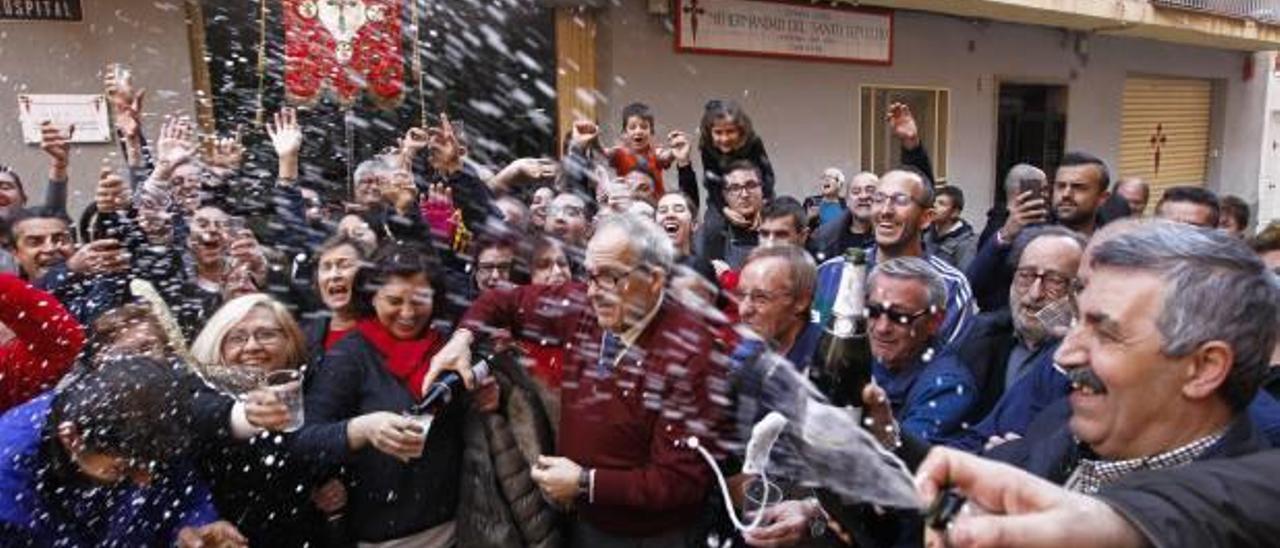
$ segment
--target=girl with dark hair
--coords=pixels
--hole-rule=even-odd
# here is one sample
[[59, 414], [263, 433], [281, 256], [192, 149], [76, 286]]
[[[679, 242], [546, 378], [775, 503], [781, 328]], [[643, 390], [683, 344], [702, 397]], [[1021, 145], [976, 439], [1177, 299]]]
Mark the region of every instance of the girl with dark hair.
[[735, 161], [748, 160], [760, 170], [762, 187], [766, 201], [774, 197], [774, 173], [762, 140], [755, 132], [750, 118], [737, 102], [730, 100], [711, 100], [706, 103], [700, 126], [700, 148], [704, 173], [704, 186], [707, 192], [708, 216], [718, 215], [726, 205], [723, 195], [724, 177], [728, 172], [728, 167]]

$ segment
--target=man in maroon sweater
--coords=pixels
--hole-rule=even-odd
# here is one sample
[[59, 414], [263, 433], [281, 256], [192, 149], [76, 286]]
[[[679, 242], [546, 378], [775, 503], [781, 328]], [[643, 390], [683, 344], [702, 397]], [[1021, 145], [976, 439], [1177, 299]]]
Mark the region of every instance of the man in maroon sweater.
[[520, 337], [563, 346], [567, 352], [561, 396], [562, 406], [558, 448], [561, 456], [541, 456], [531, 473], [548, 499], [577, 511], [572, 537], [574, 546], [684, 546], [701, 513], [712, 482], [712, 472], [687, 442], [694, 435], [703, 446], [716, 447], [727, 408], [725, 356], [713, 330], [702, 317], [667, 295], [664, 290], [674, 254], [669, 238], [651, 219], [618, 213], [602, 220], [587, 248], [585, 261], [588, 283], [492, 290], [481, 296], [464, 317], [460, 328], [433, 361], [433, 375], [444, 369], [467, 369], [472, 339], [504, 330]]

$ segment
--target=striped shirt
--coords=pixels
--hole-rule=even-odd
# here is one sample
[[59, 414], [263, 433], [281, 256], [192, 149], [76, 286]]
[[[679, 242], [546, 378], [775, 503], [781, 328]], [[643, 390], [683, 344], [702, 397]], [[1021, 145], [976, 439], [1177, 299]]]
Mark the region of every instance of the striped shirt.
[[[962, 343], [977, 311], [970, 285], [964, 274], [941, 258], [926, 254], [923, 258], [940, 274], [947, 288], [947, 302], [945, 318], [933, 345], [934, 352], [952, 350]], [[832, 311], [844, 265], [844, 256], [837, 256], [823, 262], [819, 267], [811, 315], [813, 321], [825, 326], [832, 320]], [[878, 250], [873, 246], [867, 249], [868, 272], [874, 269]]]

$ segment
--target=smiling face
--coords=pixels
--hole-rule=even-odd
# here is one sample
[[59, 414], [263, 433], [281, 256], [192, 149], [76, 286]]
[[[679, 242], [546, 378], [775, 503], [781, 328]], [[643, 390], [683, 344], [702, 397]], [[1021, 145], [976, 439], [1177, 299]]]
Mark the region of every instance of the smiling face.
[[733, 119], [726, 117], [722, 117], [714, 122], [711, 127], [711, 134], [713, 147], [720, 152], [727, 154], [732, 152], [742, 146], [745, 136], [740, 125], [736, 123]]
[[743, 268], [736, 291], [739, 302], [738, 309], [742, 321], [767, 340], [777, 342], [783, 335], [801, 328], [807, 319], [809, 304], [796, 297], [787, 262], [776, 256], [751, 261]]
[[656, 211], [656, 221], [672, 240], [676, 249], [687, 253], [691, 244], [694, 219], [687, 200], [683, 195], [675, 193], [669, 193], [659, 200]]
[[257, 306], [231, 327], [223, 338], [220, 350], [225, 364], [258, 367], [269, 371], [290, 367], [289, 345], [285, 330], [270, 309], [265, 306]]
[[918, 176], [904, 171], [893, 171], [886, 174], [879, 184], [877, 193], [885, 198], [882, 202], [874, 205], [874, 232], [877, 245], [882, 249], [891, 250], [896, 254], [914, 245], [919, 245], [921, 234], [932, 220], [932, 210], [921, 204], [925, 193], [922, 182]]
[[863, 172], [854, 176], [849, 183], [846, 196], [846, 205], [856, 219], [863, 222], [870, 222], [874, 216], [872, 198], [879, 184], [879, 178], [871, 173]]
[[74, 250], [67, 224], [63, 219], [38, 217], [19, 221], [14, 227], [14, 256], [22, 270], [29, 280], [38, 280], [51, 268], [69, 258]]
[[651, 122], [639, 116], [632, 116], [627, 118], [624, 133], [624, 139], [628, 148], [632, 151], [638, 153], [646, 153], [649, 151], [654, 129]]
[[1100, 391], [1081, 384], [1074, 386], [1070, 398], [1072, 413], [1069, 425], [1073, 434], [1101, 456], [1112, 460], [1148, 456], [1146, 440], [1181, 402], [1188, 358], [1168, 358], [1161, 351], [1163, 338], [1156, 324], [1165, 298], [1165, 282], [1152, 273], [1118, 268], [1103, 267], [1091, 269], [1088, 284], [1078, 298], [1081, 317], [1055, 354], [1055, 362], [1067, 371], [1088, 370], [1100, 383]]
[[540, 187], [533, 193], [530, 204], [530, 216], [532, 225], [539, 228], [545, 228], [548, 215], [547, 211], [555, 196], [555, 191], [548, 187]]
[[1051, 303], [1069, 296], [1070, 284], [1078, 270], [1083, 250], [1070, 238], [1047, 236], [1035, 239], [1024, 249], [1015, 274], [1015, 281], [1010, 287], [1010, 302], [1015, 330], [1030, 344], [1036, 344], [1051, 335], [1036, 317], [1036, 313]]
[[510, 284], [512, 267], [514, 263], [514, 251], [511, 247], [503, 245], [486, 247], [478, 255], [476, 261], [475, 279], [477, 287], [483, 291], [500, 288]]
[[227, 233], [229, 221], [229, 216], [220, 209], [212, 207], [204, 207], [197, 210], [192, 219], [189, 240], [189, 247], [193, 253], [198, 264], [204, 266], [211, 266], [218, 265], [223, 261], [229, 243]]
[[409, 276], [392, 276], [375, 293], [373, 303], [377, 319], [394, 337], [403, 340], [418, 339], [429, 324], [433, 311], [433, 291], [432, 286], [426, 274], [419, 273]]
[[665, 276], [640, 264], [640, 258], [631, 247], [628, 235], [619, 228], [610, 228], [595, 235], [588, 245], [584, 264], [588, 281], [587, 294], [601, 328], [620, 334], [640, 320], [655, 304], [661, 293]]
[[582, 198], [569, 193], [562, 193], [555, 198], [548, 209], [547, 232], [568, 244], [578, 246], [584, 244], [589, 227], [586, 216], [586, 205]]
[[317, 287], [325, 307], [332, 311], [344, 311], [349, 310], [354, 282], [360, 263], [360, 256], [357, 250], [351, 245], [341, 245], [322, 254], [317, 267]]
[[874, 278], [874, 282], [870, 288], [867, 304], [869, 308], [888, 307], [891, 311], [915, 317], [906, 323], [892, 320], [889, 314], [882, 314], [877, 318], [868, 319], [872, 354], [890, 369], [908, 367], [921, 356], [941, 322], [942, 313], [929, 313], [928, 292], [923, 281], [881, 275]]
[[8, 219], [17, 211], [25, 206], [26, 198], [22, 188], [13, 174], [6, 171], [0, 171], [0, 219]]

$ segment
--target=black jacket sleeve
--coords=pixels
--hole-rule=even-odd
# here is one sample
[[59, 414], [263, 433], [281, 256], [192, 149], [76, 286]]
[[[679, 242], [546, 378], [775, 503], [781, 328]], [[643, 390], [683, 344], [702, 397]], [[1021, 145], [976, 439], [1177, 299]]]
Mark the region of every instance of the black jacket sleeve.
[[901, 148], [901, 161], [903, 165], [914, 167], [924, 173], [928, 178], [929, 182], [936, 186], [936, 182], [931, 164], [931, 160], [925, 147], [922, 144], [914, 149]]
[[696, 173], [691, 165], [678, 167], [677, 169], [679, 188], [691, 201], [694, 208], [700, 208], [700, 196], [698, 186], [698, 181]]

